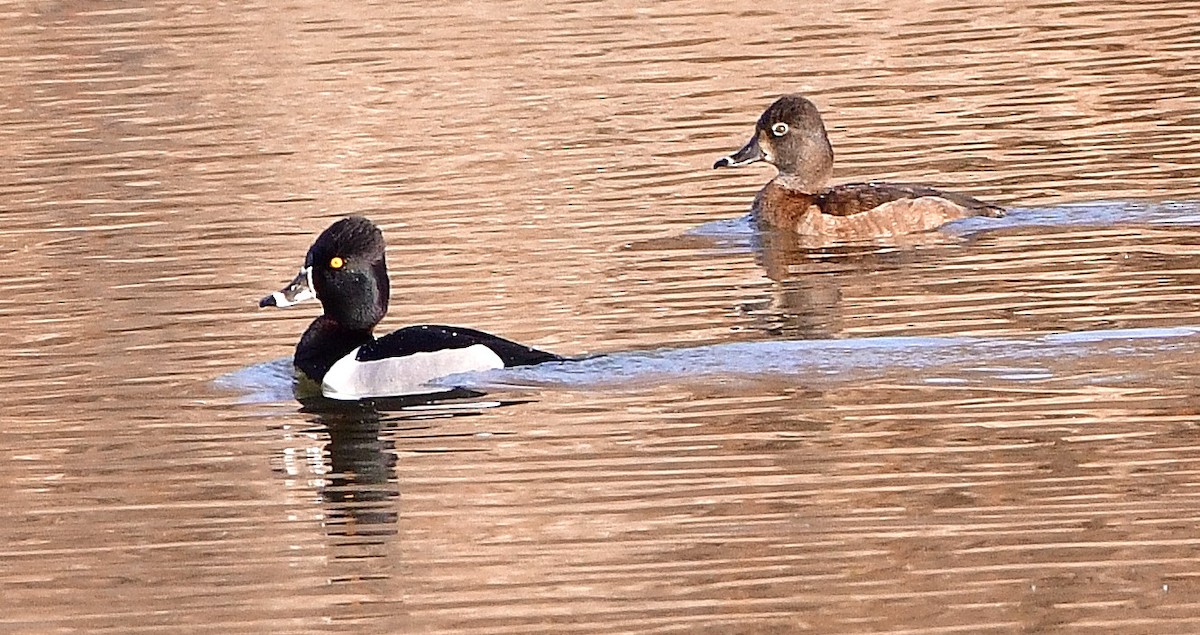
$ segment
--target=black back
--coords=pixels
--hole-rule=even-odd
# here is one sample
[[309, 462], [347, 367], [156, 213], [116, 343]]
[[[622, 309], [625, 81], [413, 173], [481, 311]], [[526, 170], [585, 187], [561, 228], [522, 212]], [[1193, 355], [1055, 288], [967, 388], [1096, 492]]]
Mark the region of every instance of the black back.
[[551, 361], [563, 361], [563, 357], [533, 348], [480, 331], [462, 327], [438, 325], [414, 325], [399, 329], [362, 346], [355, 359], [363, 362], [410, 355], [415, 353], [466, 348], [476, 344], [481, 344], [489, 348], [500, 357], [506, 367], [530, 365]]

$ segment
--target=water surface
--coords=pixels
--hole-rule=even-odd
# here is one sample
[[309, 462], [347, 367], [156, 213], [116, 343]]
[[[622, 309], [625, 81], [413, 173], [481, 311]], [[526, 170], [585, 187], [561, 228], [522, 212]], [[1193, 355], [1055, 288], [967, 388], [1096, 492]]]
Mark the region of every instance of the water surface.
[[[611, 4], [573, 1], [529, 3], [17, 3], [0, 6], [0, 251], [9, 267], [0, 282], [0, 510], [0, 630], [7, 632], [195, 633], [1196, 633], [1200, 497], [1195, 388], [1200, 278], [1200, 32], [1191, 2], [758, 3], [753, 10], [701, 0]], [[388, 236], [393, 308], [383, 328], [430, 321], [476, 327], [587, 362], [455, 380], [486, 394], [428, 407], [379, 410], [306, 406], [289, 397], [286, 359], [315, 308], [259, 312], [254, 302], [293, 276], [314, 234], [349, 212], [371, 216]], [[782, 92], [804, 92], [823, 109], [837, 155], [836, 180], [893, 179], [947, 187], [1016, 208], [1007, 220], [977, 219], [903, 241], [812, 249], [751, 230], [742, 217], [769, 168], [712, 172], [712, 161], [742, 144], [762, 109]]]

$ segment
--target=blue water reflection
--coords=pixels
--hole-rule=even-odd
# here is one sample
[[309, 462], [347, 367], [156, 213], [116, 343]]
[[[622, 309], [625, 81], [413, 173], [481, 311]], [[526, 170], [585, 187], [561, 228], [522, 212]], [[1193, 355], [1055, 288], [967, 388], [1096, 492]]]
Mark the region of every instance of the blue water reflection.
[[[1095, 365], [1106, 372], [1080, 374], [1077, 365], [1091, 358], [1152, 358], [1158, 355], [1200, 353], [1200, 325], [1168, 328], [1121, 329], [1058, 333], [1028, 338], [924, 337], [881, 337], [845, 339], [743, 342], [684, 348], [616, 352], [577, 360], [446, 377], [431, 388], [431, 394], [455, 388], [481, 392], [520, 389], [590, 389], [635, 388], [653, 384], [715, 380], [756, 380], [785, 378], [811, 386], [829, 386], [900, 373], [913, 380], [934, 384], [957, 384], [1001, 381], [1026, 382], [1059, 378], [1057, 369], [1070, 364], [1070, 372], [1060, 373], [1088, 383], [1109, 383], [1129, 380], [1137, 368], [1154, 368], [1153, 364], [1126, 365], [1108, 359]], [[217, 385], [239, 392], [245, 403], [281, 402], [293, 399], [289, 359], [281, 359], [252, 366], [218, 378]]]

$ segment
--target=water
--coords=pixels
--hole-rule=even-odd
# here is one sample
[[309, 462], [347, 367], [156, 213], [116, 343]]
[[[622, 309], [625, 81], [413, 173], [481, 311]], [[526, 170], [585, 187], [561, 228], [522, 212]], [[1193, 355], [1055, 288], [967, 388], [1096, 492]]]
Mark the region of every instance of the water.
[[[657, 3], [13, 3], [0, 5], [0, 251], [9, 267], [0, 282], [0, 510], [0, 631], [19, 633], [792, 633], [1191, 633], [1199, 631], [1197, 373], [1200, 218], [1200, 33], [1191, 3], [757, 3], [756, 8], [683, 0]], [[444, 403], [332, 408], [291, 398], [287, 357], [315, 308], [260, 312], [255, 301], [292, 277], [315, 233], [349, 212], [375, 219], [388, 237], [394, 301], [384, 328], [429, 321], [476, 327], [584, 361], [451, 379], [469, 390]], [[743, 143], [760, 111], [781, 92], [805, 92], [823, 109], [837, 155], [835, 180], [918, 180], [1014, 207], [1008, 219], [974, 219], [900, 241], [819, 248], [752, 231], [743, 214], [770, 170], [711, 171], [712, 161]]]

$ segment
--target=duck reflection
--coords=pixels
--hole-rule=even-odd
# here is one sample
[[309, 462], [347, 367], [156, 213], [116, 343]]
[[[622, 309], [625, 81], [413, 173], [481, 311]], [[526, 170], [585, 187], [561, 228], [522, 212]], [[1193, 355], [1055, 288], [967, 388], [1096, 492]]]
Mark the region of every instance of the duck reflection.
[[349, 402], [317, 397], [304, 397], [301, 411], [315, 427], [309, 438], [328, 437], [323, 448], [310, 448], [304, 452], [309, 458], [308, 472], [320, 475], [314, 482], [324, 503], [323, 524], [326, 534], [342, 545], [382, 544], [398, 533], [400, 487], [396, 467], [407, 440], [417, 443], [440, 434], [437, 429], [446, 419], [478, 415], [484, 410], [515, 403], [483, 400], [484, 394], [459, 388], [434, 395]]
[[775, 336], [790, 339], [831, 339], [843, 332], [845, 315], [842, 291], [849, 286], [860, 286], [864, 284], [863, 276], [901, 269], [925, 257], [916, 246], [929, 247], [945, 241], [945, 236], [935, 233], [905, 237], [900, 243], [893, 237], [887, 244], [865, 243], [816, 246], [803, 235], [767, 228], [761, 228], [751, 236], [751, 245], [756, 261], [774, 284], [770, 296], [756, 303], [743, 305], [743, 310], [756, 318], [759, 327]]
[[847, 319], [862, 316], [853, 307], [846, 307], [842, 296], [849, 289], [849, 296], [862, 295], [865, 286], [886, 287], [911, 279], [905, 273], [945, 255], [946, 251], [971, 239], [938, 231], [890, 237], [873, 241], [833, 243], [775, 228], [757, 225], [748, 216], [734, 221], [715, 221], [686, 234], [631, 242], [624, 249], [664, 253], [706, 250], [720, 258], [743, 258], [749, 253], [772, 284], [768, 295], [738, 304], [738, 311], [752, 319], [749, 329], [763, 331], [774, 339], [834, 339], [844, 336]]
[[374, 408], [363, 406], [356, 408], [325, 409], [316, 413], [312, 421], [325, 429], [328, 439], [323, 455], [325, 478], [320, 493], [326, 504], [325, 523], [326, 531], [330, 536], [356, 537], [369, 542], [380, 542], [397, 533], [399, 484], [395, 474], [397, 459], [395, 441], [383, 434], [386, 425], [384, 417]]

